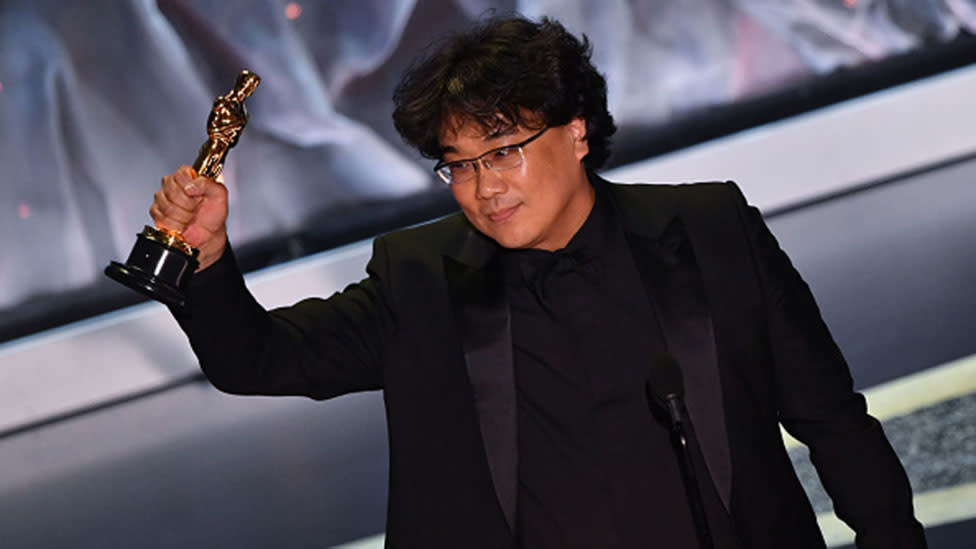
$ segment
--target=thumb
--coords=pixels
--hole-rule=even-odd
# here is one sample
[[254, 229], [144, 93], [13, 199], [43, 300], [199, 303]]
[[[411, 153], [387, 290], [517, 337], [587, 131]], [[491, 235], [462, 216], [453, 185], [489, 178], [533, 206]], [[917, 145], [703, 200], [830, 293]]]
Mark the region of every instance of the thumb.
[[208, 181], [204, 178], [198, 177], [184, 185], [183, 189], [187, 196], [194, 197], [198, 197], [203, 196], [206, 192], [206, 188], [208, 185]]
[[227, 190], [224, 184], [218, 181], [211, 179], [205, 179], [206, 183], [201, 189], [200, 194], [211, 201], [222, 201], [226, 200]]
[[217, 198], [224, 190], [222, 184], [206, 177], [198, 177], [191, 181], [184, 186], [184, 191], [187, 196], [194, 198]]

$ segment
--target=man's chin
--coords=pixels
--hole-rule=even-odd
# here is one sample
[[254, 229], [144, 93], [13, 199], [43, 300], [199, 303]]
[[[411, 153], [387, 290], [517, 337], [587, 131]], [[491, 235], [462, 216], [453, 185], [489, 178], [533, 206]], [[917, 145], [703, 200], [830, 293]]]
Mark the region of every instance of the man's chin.
[[534, 240], [524, 230], [520, 230], [514, 223], [495, 224], [487, 220], [479, 220], [479, 223], [472, 223], [480, 233], [494, 241], [499, 245], [505, 248], [514, 249], [521, 249], [530, 247]]
[[523, 249], [531, 246], [532, 241], [524, 235], [512, 234], [507, 231], [494, 231], [485, 234], [501, 246], [508, 249]]

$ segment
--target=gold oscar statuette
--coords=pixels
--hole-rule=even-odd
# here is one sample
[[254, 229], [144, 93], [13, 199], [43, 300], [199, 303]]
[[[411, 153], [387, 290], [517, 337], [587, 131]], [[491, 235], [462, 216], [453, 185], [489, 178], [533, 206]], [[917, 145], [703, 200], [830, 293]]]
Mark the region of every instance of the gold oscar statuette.
[[[186, 309], [185, 288], [198, 265], [196, 258], [199, 252], [183, 240], [180, 233], [161, 228], [145, 226], [143, 232], [137, 235], [137, 240], [125, 264], [112, 261], [105, 269], [105, 274], [115, 280], [154, 299], [181, 310]], [[220, 175], [228, 150], [236, 144], [249, 118], [243, 102], [253, 92], [260, 82], [260, 76], [245, 70], [240, 73], [232, 90], [225, 95], [217, 97], [207, 121], [208, 139], [201, 147], [193, 167], [199, 175], [215, 179]]]

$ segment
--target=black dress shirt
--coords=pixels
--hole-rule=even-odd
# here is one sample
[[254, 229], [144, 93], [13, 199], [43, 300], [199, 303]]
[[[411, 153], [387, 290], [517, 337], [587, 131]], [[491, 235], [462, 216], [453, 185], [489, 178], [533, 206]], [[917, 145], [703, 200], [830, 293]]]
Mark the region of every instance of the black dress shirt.
[[[646, 396], [645, 386], [651, 357], [665, 348], [659, 325], [640, 281], [623, 232], [606, 198], [598, 195], [592, 213], [565, 249], [554, 252], [538, 250], [509, 250], [505, 256], [507, 286], [510, 300], [517, 390], [519, 462], [517, 513], [517, 533], [522, 549], [582, 547], [696, 547], [696, 538], [677, 458], [672, 447], [664, 413], [653, 413]], [[722, 509], [712, 489], [709, 509]]]

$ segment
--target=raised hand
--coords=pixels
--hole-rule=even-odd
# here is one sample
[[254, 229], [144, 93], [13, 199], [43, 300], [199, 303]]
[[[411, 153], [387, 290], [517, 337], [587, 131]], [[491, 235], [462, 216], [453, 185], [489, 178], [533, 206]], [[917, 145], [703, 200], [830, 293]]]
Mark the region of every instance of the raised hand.
[[224, 185], [212, 179], [200, 176], [191, 167], [183, 165], [175, 172], [162, 178], [160, 189], [156, 192], [149, 212], [157, 227], [168, 232], [180, 234], [187, 243], [200, 251], [198, 258], [199, 264], [198, 271], [206, 268], [219, 259], [226, 245], [226, 221], [228, 213], [227, 190]]

